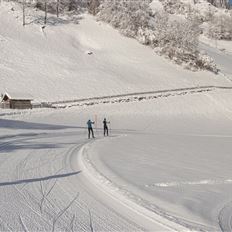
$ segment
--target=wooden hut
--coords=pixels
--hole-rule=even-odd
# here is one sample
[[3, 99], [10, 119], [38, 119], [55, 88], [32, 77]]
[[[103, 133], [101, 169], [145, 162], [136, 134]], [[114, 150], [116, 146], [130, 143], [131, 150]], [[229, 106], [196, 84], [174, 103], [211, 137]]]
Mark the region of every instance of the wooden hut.
[[1, 106], [2, 108], [19, 109], [31, 109], [32, 107], [31, 100], [32, 102], [33, 98], [30, 94], [21, 93], [17, 92], [8, 92], [2, 95]]

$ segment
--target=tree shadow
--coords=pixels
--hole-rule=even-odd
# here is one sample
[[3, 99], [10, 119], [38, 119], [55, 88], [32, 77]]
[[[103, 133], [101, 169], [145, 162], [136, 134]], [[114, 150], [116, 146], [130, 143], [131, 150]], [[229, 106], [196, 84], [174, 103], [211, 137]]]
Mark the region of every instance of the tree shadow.
[[[0, 128], [5, 128], [15, 130], [23, 130], [15, 134], [6, 135], [2, 134], [0, 137], [1, 142], [0, 145], [0, 153], [5, 153], [11, 152], [15, 150], [28, 150], [28, 149], [32, 150], [53, 149], [62, 148], [68, 145], [75, 145], [75, 143], [58, 143], [55, 139], [54, 141], [46, 140], [48, 138], [62, 137], [67, 135], [71, 135], [82, 134], [81, 130], [75, 131], [61, 131], [67, 129], [86, 129], [86, 127], [75, 126], [57, 125], [40, 123], [36, 123], [21, 121], [4, 119], [0, 119]], [[43, 141], [38, 140], [36, 139], [42, 139]], [[25, 131], [26, 133], [22, 132]]]
[[[7, 145], [2, 144], [4, 145], [1, 147], [0, 148], [0, 153], [8, 153], [15, 150], [36, 150], [51, 149], [55, 149], [62, 148], [64, 144], [54, 144], [36, 143], [31, 143], [23, 141], [28, 139], [29, 138], [20, 140], [15, 142], [9, 143], [7, 143]], [[70, 144], [73, 145], [75, 144]]]
[[59, 130], [71, 128], [77, 128], [82, 129], [85, 127], [80, 127], [61, 125], [49, 124], [41, 123], [37, 123], [21, 121], [16, 120], [0, 119], [0, 128], [18, 129], [31, 130]]
[[38, 182], [43, 181], [47, 181], [47, 180], [63, 178], [77, 175], [77, 174], [81, 173], [81, 171], [77, 171], [75, 172], [68, 173], [62, 174], [60, 174], [49, 176], [36, 178], [28, 179], [19, 180], [6, 182], [2, 182], [0, 183], [0, 187], [7, 186], [23, 184]]

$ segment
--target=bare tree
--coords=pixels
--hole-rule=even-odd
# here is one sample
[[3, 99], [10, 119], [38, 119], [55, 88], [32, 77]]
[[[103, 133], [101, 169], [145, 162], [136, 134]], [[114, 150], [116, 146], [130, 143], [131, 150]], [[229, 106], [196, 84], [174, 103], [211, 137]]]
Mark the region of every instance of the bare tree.
[[25, 26], [25, 4], [26, 6], [25, 0], [23, 0], [23, 26]]
[[56, 3], [56, 13], [58, 19], [59, 16], [59, 6], [60, 0], [57, 0]]
[[45, 0], [44, 9], [45, 13], [44, 22], [45, 26], [47, 23], [47, 0]]

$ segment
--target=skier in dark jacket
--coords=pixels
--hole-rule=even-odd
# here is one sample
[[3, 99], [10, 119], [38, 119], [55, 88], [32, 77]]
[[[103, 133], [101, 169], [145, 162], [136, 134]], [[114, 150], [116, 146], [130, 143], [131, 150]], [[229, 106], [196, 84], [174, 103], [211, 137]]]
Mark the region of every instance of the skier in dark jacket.
[[88, 137], [90, 140], [90, 134], [92, 134], [92, 138], [94, 138], [94, 134], [92, 126], [92, 124], [94, 124], [94, 122], [93, 122], [89, 119], [87, 122], [88, 130]]
[[107, 137], [109, 133], [108, 132], [108, 128], [107, 124], [111, 122], [107, 122], [106, 118], [104, 118], [103, 122], [104, 136], [107, 135]]

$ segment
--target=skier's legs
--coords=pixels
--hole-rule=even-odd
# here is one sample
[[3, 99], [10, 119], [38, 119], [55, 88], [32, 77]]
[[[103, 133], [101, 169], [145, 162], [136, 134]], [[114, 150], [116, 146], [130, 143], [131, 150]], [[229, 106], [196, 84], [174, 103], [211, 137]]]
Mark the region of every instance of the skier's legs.
[[94, 133], [92, 128], [91, 127], [92, 138], [94, 138]]
[[108, 127], [106, 126], [104, 126], [104, 136], [107, 135], [108, 137]]
[[88, 129], [88, 139], [90, 139], [90, 133], [91, 129], [89, 127]]

